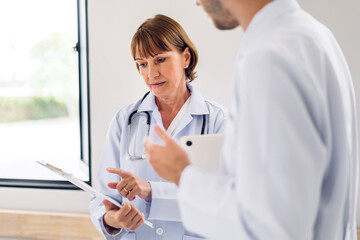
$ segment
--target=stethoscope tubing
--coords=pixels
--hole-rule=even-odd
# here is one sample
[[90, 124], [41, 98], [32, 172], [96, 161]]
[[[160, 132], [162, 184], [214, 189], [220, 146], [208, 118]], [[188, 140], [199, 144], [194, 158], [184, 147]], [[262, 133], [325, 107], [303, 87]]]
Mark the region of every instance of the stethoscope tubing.
[[[141, 156], [132, 156], [130, 153], [130, 149], [129, 145], [130, 141], [130, 133], [131, 123], [132, 119], [137, 112], [138, 114], [138, 109], [136, 109], [129, 115], [128, 122], [128, 128], [127, 145], [128, 159], [131, 160], [138, 160], [145, 159], [146, 157], [145, 153]], [[144, 111], [140, 113], [145, 113], [147, 118], [146, 123], [148, 127], [147, 134], [148, 137], [149, 135], [150, 130], [151, 118], [149, 112], [145, 111]], [[201, 135], [204, 135], [205, 133], [206, 120], [206, 116], [207, 115], [203, 114], [203, 120], [201, 130]], [[147, 96], [150, 92], [147, 92], [143, 97], [140, 103], [144, 102], [143, 101]]]

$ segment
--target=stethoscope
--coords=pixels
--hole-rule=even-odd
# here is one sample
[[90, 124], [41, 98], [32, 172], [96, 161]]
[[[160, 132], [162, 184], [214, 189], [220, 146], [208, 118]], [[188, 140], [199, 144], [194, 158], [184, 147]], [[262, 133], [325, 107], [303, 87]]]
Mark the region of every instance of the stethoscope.
[[[128, 131], [127, 144], [128, 160], [139, 160], [146, 159], [146, 155], [144, 154], [140, 156], [141, 155], [132, 155], [130, 152], [130, 134], [131, 124], [132, 120], [136, 114], [144, 113], [147, 119], [146, 118], [147, 129], [146, 134], [147, 132], [147, 136], [149, 136], [151, 119], [150, 116], [149, 112], [143, 111], [145, 112], [138, 112], [138, 109], [136, 109], [129, 115], [128, 122]], [[207, 115], [203, 114], [203, 119], [201, 131], [201, 135], [204, 135], [205, 131], [206, 120], [206, 116]], [[147, 97], [150, 92], [150, 91], [146, 93], [141, 100], [140, 105], [146, 97]]]

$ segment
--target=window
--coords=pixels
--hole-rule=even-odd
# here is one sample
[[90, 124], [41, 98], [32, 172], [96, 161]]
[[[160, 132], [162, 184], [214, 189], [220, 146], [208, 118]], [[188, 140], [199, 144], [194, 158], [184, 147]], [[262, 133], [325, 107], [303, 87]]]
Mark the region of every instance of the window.
[[0, 27], [1, 31], [0, 46], [0, 172], [0, 186], [40, 187], [49, 188], [75, 188], [73, 186], [35, 162], [43, 160], [70, 171], [79, 179], [90, 182], [90, 171], [88, 103], [88, 75], [86, 6], [87, 0], [0, 0]]

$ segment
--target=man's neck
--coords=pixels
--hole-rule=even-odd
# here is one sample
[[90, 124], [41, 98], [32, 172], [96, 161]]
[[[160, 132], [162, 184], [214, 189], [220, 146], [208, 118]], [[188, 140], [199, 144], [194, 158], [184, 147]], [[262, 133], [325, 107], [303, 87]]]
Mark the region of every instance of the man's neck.
[[258, 1], [250, 0], [242, 0], [238, 1], [230, 1], [232, 2], [231, 6], [227, 6], [229, 10], [231, 8], [231, 12], [240, 23], [244, 31], [246, 31], [250, 23], [256, 14], [266, 5], [275, 0], [256, 0]]

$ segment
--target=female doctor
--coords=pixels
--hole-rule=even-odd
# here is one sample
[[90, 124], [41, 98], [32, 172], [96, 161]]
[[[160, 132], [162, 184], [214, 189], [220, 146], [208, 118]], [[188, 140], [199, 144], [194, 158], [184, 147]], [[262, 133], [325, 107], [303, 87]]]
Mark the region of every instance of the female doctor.
[[[135, 103], [123, 108], [117, 112], [110, 125], [104, 147], [96, 183], [96, 189], [122, 203], [123, 207], [119, 208], [108, 201], [100, 199], [95, 196], [90, 201], [90, 211], [92, 220], [97, 229], [108, 239], [132, 239], [140, 240], [163, 239], [177, 240], [202, 238], [185, 230], [181, 221], [177, 200], [177, 188], [175, 184], [165, 181], [158, 176], [145, 158], [143, 140], [147, 136], [156, 143], [161, 144], [161, 140], [157, 138], [153, 130], [153, 125], [158, 125], [176, 140], [185, 135], [210, 134], [222, 132], [224, 128], [226, 111], [223, 107], [202, 97], [189, 83], [195, 79], [195, 69], [198, 58], [197, 51], [182, 27], [174, 20], [163, 15], [156, 15], [139, 26], [132, 39], [131, 46], [131, 53], [137, 68], [150, 91]], [[144, 218], [153, 223], [154, 228], [149, 227], [143, 223]]]

